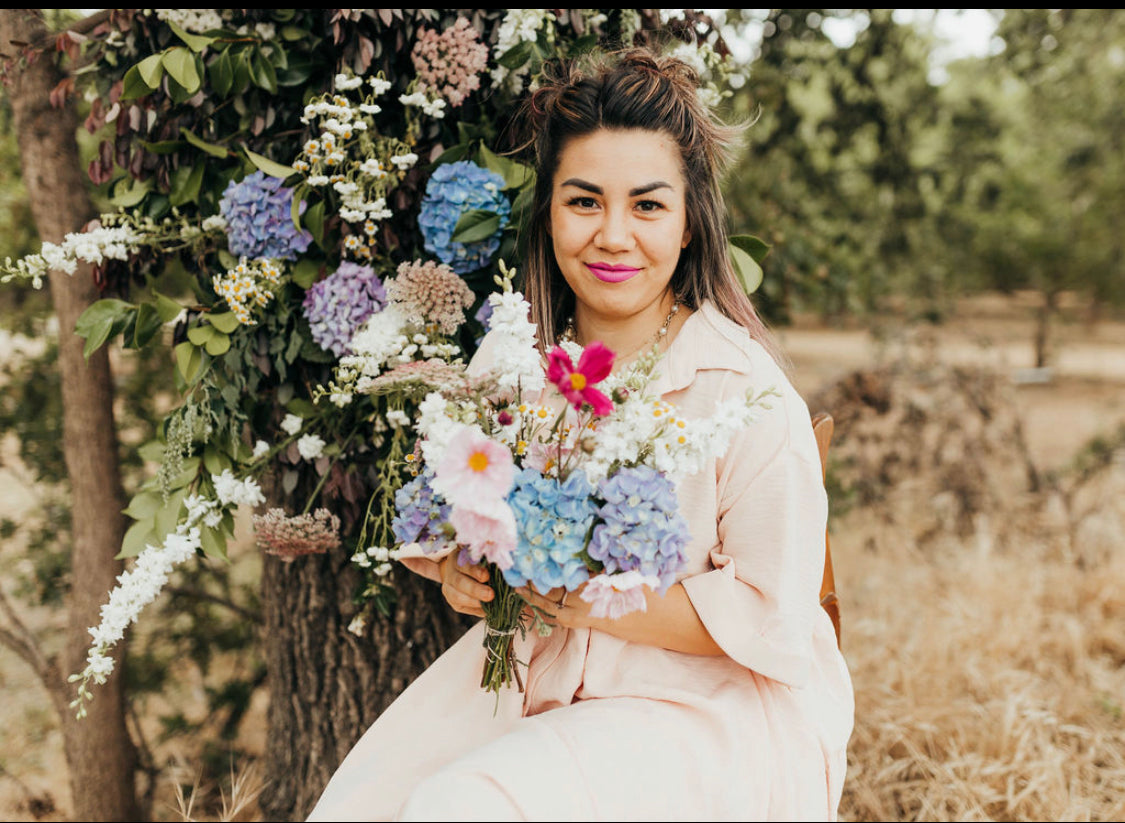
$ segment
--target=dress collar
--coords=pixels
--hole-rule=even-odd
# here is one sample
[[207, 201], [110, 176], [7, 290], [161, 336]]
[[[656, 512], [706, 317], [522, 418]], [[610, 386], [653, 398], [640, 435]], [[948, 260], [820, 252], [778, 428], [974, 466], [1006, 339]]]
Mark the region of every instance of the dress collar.
[[657, 373], [652, 382], [653, 393], [659, 396], [689, 388], [699, 372], [709, 370], [724, 370], [750, 374], [752, 367], [751, 349], [753, 342], [744, 328], [724, 315], [711, 301], [705, 301], [687, 319], [657, 365]]

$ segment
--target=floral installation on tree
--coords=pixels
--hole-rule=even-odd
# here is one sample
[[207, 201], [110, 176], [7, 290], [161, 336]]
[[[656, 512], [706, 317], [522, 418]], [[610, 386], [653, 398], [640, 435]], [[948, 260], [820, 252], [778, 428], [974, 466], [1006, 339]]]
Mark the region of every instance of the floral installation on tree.
[[[103, 345], [169, 346], [178, 401], [139, 452], [157, 468], [132, 491], [121, 554], [130, 564], [93, 630], [89, 666], [79, 674], [78, 712], [112, 669], [111, 648], [181, 564], [197, 554], [225, 560], [238, 506], [269, 508], [253, 517], [259, 549], [288, 566], [346, 550], [356, 615], [348, 628], [363, 635], [377, 614], [388, 615], [396, 595], [391, 551], [407, 527], [396, 519], [396, 500], [428, 501], [436, 513], [449, 504], [419, 488], [446, 417], [435, 398], [477, 392], [463, 370], [486, 329], [527, 322], [513, 291], [494, 293], [500, 259], [518, 259], [517, 232], [528, 214], [534, 182], [532, 168], [509, 157], [504, 128], [547, 61], [604, 46], [663, 39], [699, 50], [716, 90], [726, 81], [725, 47], [707, 16], [690, 10], [671, 22], [663, 10], [372, 10], [221, 9], [213, 10], [115, 10], [83, 43], [88, 65], [78, 80], [91, 104], [85, 127], [101, 141], [88, 173], [113, 208], [59, 244], [44, 243], [40, 253], [0, 265], [0, 282], [19, 281], [40, 287], [51, 271], [72, 274], [87, 262], [102, 295], [77, 322], [87, 355]], [[523, 345], [495, 386], [512, 392], [511, 375], [543, 374], [533, 350]], [[531, 479], [513, 477], [513, 513], [534, 488]], [[418, 524], [415, 543], [425, 541], [439, 515]], [[732, 258], [744, 269], [756, 268], [744, 250], [732, 246]], [[427, 432], [416, 453], [415, 426]]]
[[[644, 587], [663, 595], [686, 563], [687, 523], [678, 511], [675, 481], [701, 470], [708, 461], [724, 452], [735, 434], [751, 425], [776, 393], [772, 388], [720, 403], [710, 419], [686, 419], [673, 406], [648, 392], [659, 361], [658, 345], [619, 374], [612, 374], [614, 353], [596, 340], [585, 347], [565, 342], [549, 351], [546, 365], [541, 360], [527, 302], [511, 287], [514, 274], [501, 263], [500, 289], [489, 296], [495, 362], [484, 376], [441, 377], [430, 383], [413, 427], [419, 437], [410, 461], [413, 479], [397, 490], [391, 530], [396, 542], [386, 552], [457, 552], [457, 563], [487, 564], [496, 598], [484, 604], [486, 659], [480, 686], [490, 692], [522, 683], [514, 655], [513, 637], [533, 624], [548, 629], [551, 615], [532, 610], [516, 590], [529, 584], [542, 593], [562, 587], [592, 604], [591, 616], [615, 618], [646, 607]], [[369, 384], [368, 390], [395, 397], [403, 385], [393, 379], [400, 370], [415, 374], [412, 363], [392, 367], [383, 383]]]

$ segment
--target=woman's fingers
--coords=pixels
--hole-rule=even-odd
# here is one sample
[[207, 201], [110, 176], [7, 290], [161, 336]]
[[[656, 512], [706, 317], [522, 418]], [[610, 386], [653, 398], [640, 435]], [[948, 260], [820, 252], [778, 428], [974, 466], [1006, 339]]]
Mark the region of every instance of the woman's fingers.
[[490, 574], [486, 568], [474, 565], [465, 566], [459, 565], [453, 553], [442, 560], [443, 595], [453, 608], [459, 612], [483, 617], [481, 601], [490, 602], [495, 594], [488, 584]]

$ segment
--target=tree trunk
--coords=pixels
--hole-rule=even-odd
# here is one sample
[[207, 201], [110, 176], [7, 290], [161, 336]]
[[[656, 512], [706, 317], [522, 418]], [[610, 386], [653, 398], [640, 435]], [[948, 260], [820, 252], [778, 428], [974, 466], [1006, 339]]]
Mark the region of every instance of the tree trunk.
[[270, 700], [265, 775], [266, 785], [260, 803], [265, 820], [304, 820], [333, 773], [358, 738], [405, 687], [461, 635], [471, 622], [449, 609], [437, 585], [404, 569], [395, 570], [398, 602], [389, 618], [373, 617], [360, 638], [347, 630], [356, 609], [351, 599], [359, 578], [350, 561], [350, 551], [341, 549], [329, 555], [312, 555], [288, 563], [267, 555], [264, 562], [262, 584], [265, 619], [265, 640]]
[[1050, 354], [1050, 328], [1053, 316], [1057, 313], [1058, 303], [1058, 292], [1052, 289], [1044, 292], [1042, 304], [1037, 313], [1037, 319], [1034, 344], [1035, 350], [1035, 368], [1044, 368], [1048, 366], [1051, 359]]
[[[59, 354], [64, 412], [64, 451], [73, 504], [72, 549], [67, 638], [62, 664], [65, 674], [83, 670], [90, 641], [88, 628], [100, 622], [100, 608], [123, 566], [114, 559], [120, 548], [124, 530], [122, 486], [119, 473], [111, 375], [105, 347], [85, 360], [82, 354], [83, 341], [72, 332], [79, 314], [98, 297], [88, 268], [82, 267], [71, 278], [59, 273], [48, 278], [60, 333]], [[49, 53], [10, 73], [8, 92], [19, 140], [23, 175], [41, 240], [60, 243], [66, 233], [79, 230], [94, 214], [81, 168], [75, 135], [78, 123], [73, 108], [51, 109], [48, 95], [63, 76]], [[135, 750], [126, 727], [123, 679], [119, 672], [97, 689], [86, 718], [78, 721], [69, 709], [61, 717], [75, 819], [92, 821], [140, 819], [135, 793]], [[0, 48], [11, 57], [19, 51], [11, 42], [40, 43], [47, 37], [41, 10], [9, 9], [0, 11]], [[58, 689], [70, 689], [63, 681]]]

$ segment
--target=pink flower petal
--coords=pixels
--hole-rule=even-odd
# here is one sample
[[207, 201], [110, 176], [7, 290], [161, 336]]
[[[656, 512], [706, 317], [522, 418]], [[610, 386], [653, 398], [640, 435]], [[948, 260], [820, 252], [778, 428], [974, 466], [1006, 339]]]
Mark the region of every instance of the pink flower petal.
[[605, 379], [611, 372], [615, 356], [614, 352], [599, 341], [594, 341], [583, 350], [576, 370], [582, 373], [586, 378], [589, 384], [595, 384]]

